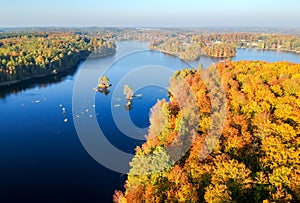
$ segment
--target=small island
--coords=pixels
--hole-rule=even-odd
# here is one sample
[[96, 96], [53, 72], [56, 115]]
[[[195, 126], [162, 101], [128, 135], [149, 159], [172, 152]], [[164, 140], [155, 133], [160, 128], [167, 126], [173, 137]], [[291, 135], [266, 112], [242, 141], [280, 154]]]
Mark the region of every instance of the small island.
[[131, 110], [133, 108], [132, 105], [132, 101], [134, 96], [133, 94], [133, 90], [129, 85], [125, 85], [123, 91], [123, 92], [126, 97], [127, 103], [125, 105], [125, 109], [127, 110]]
[[109, 79], [107, 76], [102, 76], [104, 77], [100, 77], [98, 80], [98, 84], [96, 88], [93, 88], [97, 91], [106, 94], [104, 95], [108, 95], [110, 91], [109, 88], [110, 86], [111, 88], [112, 84], [110, 84]]

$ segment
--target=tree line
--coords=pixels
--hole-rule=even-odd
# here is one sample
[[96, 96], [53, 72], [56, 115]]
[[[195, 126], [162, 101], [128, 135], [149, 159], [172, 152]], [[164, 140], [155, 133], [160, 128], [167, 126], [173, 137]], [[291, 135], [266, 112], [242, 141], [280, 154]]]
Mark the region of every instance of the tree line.
[[300, 53], [300, 38], [295, 36], [284, 35], [278, 34], [267, 34], [247, 33], [243, 33], [217, 34], [211, 33], [209, 34], [179, 34], [174, 37], [164, 36], [157, 37], [151, 40], [149, 47], [154, 50], [159, 50], [168, 53], [176, 55], [183, 59], [188, 60], [197, 60], [201, 55], [220, 58], [230, 58], [236, 56], [236, 48], [256, 48], [264, 50], [274, 50], [285, 51], [289, 52]]
[[114, 54], [116, 47], [114, 41], [100, 37], [81, 34], [76, 34], [67, 32], [63, 33], [59, 32], [35, 32], [31, 33], [0, 33], [0, 84], [2, 84], [13, 81], [19, 81], [38, 76], [48, 75], [52, 73], [54, 74], [74, 66], [79, 62], [89, 56], [90, 53], [94, 52], [100, 56], [105, 55]]

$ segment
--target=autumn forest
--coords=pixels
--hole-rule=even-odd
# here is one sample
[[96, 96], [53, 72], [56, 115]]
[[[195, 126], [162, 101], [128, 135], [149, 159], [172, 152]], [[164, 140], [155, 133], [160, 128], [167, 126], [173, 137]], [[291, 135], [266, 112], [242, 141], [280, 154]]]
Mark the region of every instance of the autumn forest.
[[113, 41], [106, 40], [101, 37], [96, 37], [65, 32], [58, 33], [44, 32], [34, 32], [32, 33], [22, 32], [20, 33], [8, 33], [0, 34], [0, 85], [8, 84], [32, 78], [45, 76], [51, 74], [55, 74], [64, 70], [69, 69], [77, 65], [81, 61], [87, 58], [92, 52], [99, 57], [114, 54], [115, 52], [115, 45]]
[[[174, 98], [168, 103], [164, 100], [158, 102], [152, 110], [151, 123], [146, 143], [136, 149], [136, 155], [131, 164], [131, 168], [125, 186], [126, 192], [116, 191], [114, 197], [115, 202], [253, 202], [300, 202], [300, 175], [299, 171], [300, 159], [299, 139], [300, 125], [300, 65], [286, 62], [269, 63], [257, 61], [248, 61], [232, 62], [228, 60], [217, 64], [209, 69], [215, 69], [220, 73], [221, 81], [226, 96], [226, 117], [222, 133], [214, 148], [207, 158], [200, 159], [203, 149], [210, 139], [214, 140], [214, 136], [208, 133], [212, 120], [211, 104], [210, 100], [212, 93], [217, 97], [221, 97], [216, 90], [207, 90], [207, 81], [202, 81], [201, 74], [208, 70], [198, 69], [190, 70], [186, 69], [175, 74], [170, 81], [170, 87], [175, 92], [177, 87], [181, 90], [189, 88], [194, 92], [199, 108], [199, 114], [190, 114], [189, 119], [199, 118], [198, 130], [189, 151], [173, 165], [168, 167], [170, 158], [167, 154], [148, 161], [146, 154], [159, 154], [173, 142], [180, 130], [180, 120], [184, 118], [186, 113], [178, 107], [178, 99]], [[173, 82], [181, 75], [184, 79], [184, 84], [179, 85]], [[185, 91], [176, 91], [180, 92], [179, 100], [187, 100]], [[161, 171], [155, 169], [162, 165], [168, 166]], [[157, 171], [150, 174], [137, 172], [137, 171]], [[186, 136], [194, 136], [191, 132]]]

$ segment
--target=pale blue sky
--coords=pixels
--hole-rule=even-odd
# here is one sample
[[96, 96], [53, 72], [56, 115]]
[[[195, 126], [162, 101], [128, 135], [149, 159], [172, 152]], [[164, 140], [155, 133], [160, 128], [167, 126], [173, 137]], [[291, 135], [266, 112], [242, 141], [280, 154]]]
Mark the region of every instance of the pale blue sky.
[[161, 26], [221, 26], [293, 26], [300, 27], [300, 0], [199, 0], [111, 0], [107, 1], [101, 0], [82, 0], [78, 1], [74, 0], [7, 0], [0, 3], [0, 27], [21, 26], [146, 26], [152, 26], [156, 27]]

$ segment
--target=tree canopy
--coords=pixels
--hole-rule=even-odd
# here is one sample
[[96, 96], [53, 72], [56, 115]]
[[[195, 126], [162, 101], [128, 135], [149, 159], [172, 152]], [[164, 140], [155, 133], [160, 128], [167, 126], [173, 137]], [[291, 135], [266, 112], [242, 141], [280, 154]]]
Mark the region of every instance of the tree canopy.
[[[219, 92], [208, 90], [208, 81], [203, 81], [201, 75], [207, 70], [183, 70], [176, 73], [173, 78], [177, 75], [184, 77], [184, 84], [176, 86], [181, 89], [185, 86], [192, 89], [196, 98], [200, 110], [197, 114], [199, 122], [197, 132], [191, 147], [185, 155], [175, 163], [169, 163], [169, 154], [164, 153], [165, 149], [173, 142], [180, 130], [180, 126], [186, 112], [178, 106], [178, 99], [185, 100], [185, 93], [180, 94], [180, 98], [171, 98], [169, 104], [164, 100], [160, 101], [153, 107], [150, 122], [149, 132], [146, 143], [136, 149], [136, 155], [131, 164], [131, 168], [125, 186], [126, 192], [116, 191], [114, 198], [114, 202], [253, 202], [300, 202], [300, 89], [300, 65], [287, 62], [270, 63], [258, 61], [249, 61], [231, 62], [227, 60], [217, 64], [216, 69], [220, 74], [222, 84], [226, 97], [226, 115], [223, 130], [219, 139], [212, 151], [204, 160], [200, 158], [207, 141], [212, 120], [212, 107], [211, 96], [220, 97]], [[159, 166], [166, 166], [161, 170], [152, 170]], [[149, 154], [153, 155], [153, 160], [147, 159]]]
[[105, 40], [100, 37], [64, 32], [38, 32], [34, 33], [6, 33], [0, 34], [0, 84], [3, 83], [13, 81], [21, 81], [33, 77], [46, 75], [64, 70], [74, 66], [80, 61], [86, 58], [91, 53], [95, 51], [101, 55], [112, 54], [115, 52], [115, 45], [113, 41], [109, 40]]

